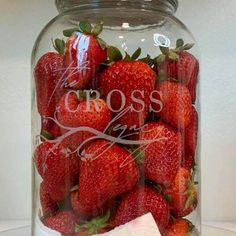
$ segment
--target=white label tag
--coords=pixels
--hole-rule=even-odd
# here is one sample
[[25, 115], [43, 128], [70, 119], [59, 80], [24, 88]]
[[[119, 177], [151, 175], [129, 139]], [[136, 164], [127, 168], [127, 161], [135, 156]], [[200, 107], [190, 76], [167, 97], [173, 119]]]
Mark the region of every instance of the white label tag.
[[93, 235], [96, 236], [142, 236], [161, 236], [160, 232], [154, 219], [151, 213], [146, 214], [124, 225], [120, 226], [109, 232], [102, 234]]
[[[137, 218], [134, 220], [129, 222], [124, 225], [117, 227], [113, 230], [103, 234], [97, 234], [93, 236], [145, 236], [161, 236], [160, 232], [153, 217], [151, 213], [147, 214]], [[35, 231], [35, 235], [38, 236], [60, 236], [61, 234], [44, 226], [40, 220], [41, 219], [37, 219], [36, 224]]]

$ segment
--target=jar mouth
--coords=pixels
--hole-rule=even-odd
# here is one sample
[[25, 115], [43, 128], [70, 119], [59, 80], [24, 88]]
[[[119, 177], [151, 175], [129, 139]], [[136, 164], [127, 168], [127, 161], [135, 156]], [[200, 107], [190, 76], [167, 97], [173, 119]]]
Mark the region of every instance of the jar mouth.
[[123, 7], [127, 8], [138, 7], [146, 9], [154, 9], [169, 13], [169, 14], [173, 14], [175, 13], [177, 9], [179, 4], [178, 0], [91, 0], [93, 1], [85, 0], [55, 0], [55, 4], [60, 14], [61, 13], [76, 7], [82, 7], [86, 8], [91, 7], [102, 8]]

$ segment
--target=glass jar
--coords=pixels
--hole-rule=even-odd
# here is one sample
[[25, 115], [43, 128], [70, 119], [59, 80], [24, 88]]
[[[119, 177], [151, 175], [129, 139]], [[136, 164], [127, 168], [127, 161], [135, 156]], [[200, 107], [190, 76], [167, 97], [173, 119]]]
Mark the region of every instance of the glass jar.
[[95, 0], [91, 1], [81, 0], [55, 0], [60, 14], [48, 23], [39, 36], [35, 44], [32, 55], [32, 142], [33, 176], [33, 202], [32, 235], [36, 236], [53, 235], [91, 235], [111, 232], [107, 235], [160, 235], [164, 236], [191, 235], [201, 235], [199, 166], [200, 160], [198, 126], [199, 104], [199, 70], [198, 49], [192, 35], [182, 22], [173, 16], [179, 4], [177, 0], [135, 0], [127, 1]]

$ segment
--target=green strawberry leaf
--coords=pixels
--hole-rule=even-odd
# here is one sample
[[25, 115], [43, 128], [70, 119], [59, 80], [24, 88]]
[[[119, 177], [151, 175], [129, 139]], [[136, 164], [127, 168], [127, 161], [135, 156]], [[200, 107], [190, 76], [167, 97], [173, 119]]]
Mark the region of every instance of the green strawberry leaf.
[[162, 54], [167, 55], [169, 54], [169, 49], [170, 48], [161, 46], [159, 47], [162, 53]]
[[168, 194], [165, 194], [164, 197], [167, 202], [171, 202], [172, 200], [172, 196]]
[[87, 21], [81, 21], [79, 24], [79, 26], [82, 32], [88, 34], [90, 34], [92, 30], [92, 25]]
[[101, 24], [96, 24], [92, 29], [91, 33], [96, 37], [102, 32], [103, 28], [103, 23], [99, 23]]
[[64, 55], [65, 51], [65, 41], [62, 39], [56, 39], [54, 42], [52, 39], [53, 46], [54, 48], [59, 54]]
[[188, 229], [189, 235], [199, 235], [198, 231], [194, 225], [188, 220], [186, 219], [187, 222], [189, 227], [188, 226], [189, 231]]
[[183, 50], [189, 50], [194, 46], [193, 42], [192, 44], [186, 44], [183, 46]]
[[182, 47], [184, 44], [184, 43], [183, 39], [178, 39], [176, 42], [176, 48]]
[[130, 55], [126, 52], [125, 51], [125, 55], [124, 60], [127, 61], [131, 61], [132, 60]]
[[135, 160], [138, 165], [142, 165], [144, 162], [145, 155], [143, 151], [142, 152], [139, 148], [135, 148], [130, 150], [135, 159]]
[[63, 35], [66, 37], [70, 37], [76, 32], [81, 32], [81, 31], [77, 26], [76, 28], [72, 28], [64, 30], [63, 31]]
[[41, 132], [41, 136], [47, 140], [53, 140], [54, 138], [54, 136], [49, 132], [45, 130], [42, 130]]
[[102, 39], [98, 37], [97, 40], [102, 49], [108, 48], [108, 44]]
[[108, 211], [106, 215], [102, 216], [99, 216], [95, 218], [90, 221], [88, 221], [80, 225], [76, 225], [76, 230], [75, 228], [76, 233], [80, 232], [85, 230], [86, 232], [89, 236], [95, 234], [99, 232], [99, 230], [105, 228], [109, 226], [110, 225], [106, 222], [109, 220], [110, 216], [110, 211]]
[[139, 59], [139, 61], [141, 61], [147, 64], [151, 67], [155, 64], [154, 62], [154, 58], [153, 60], [149, 54], [144, 58]]
[[117, 60], [122, 60], [123, 57], [119, 49], [113, 46], [109, 46], [108, 49], [108, 58], [110, 62], [119, 61]]
[[179, 57], [177, 53], [171, 50], [168, 56], [169, 58], [170, 59], [175, 61], [179, 59]]
[[137, 59], [138, 59], [141, 54], [141, 48], [139, 47], [133, 54], [131, 57], [132, 62], [133, 61]]
[[110, 217], [110, 211], [109, 211], [106, 213], [107, 214], [101, 217], [98, 217], [94, 219], [94, 222], [98, 224], [98, 225], [102, 225], [106, 224]]
[[156, 58], [153, 60], [157, 60], [155, 61], [159, 64], [163, 63], [166, 59], [166, 55], [162, 54], [161, 54]]

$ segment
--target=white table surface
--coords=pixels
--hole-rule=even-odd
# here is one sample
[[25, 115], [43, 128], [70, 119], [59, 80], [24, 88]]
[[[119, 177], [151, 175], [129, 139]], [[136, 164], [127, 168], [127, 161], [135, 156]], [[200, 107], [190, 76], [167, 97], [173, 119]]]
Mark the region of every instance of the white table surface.
[[[236, 232], [229, 231], [216, 228], [215, 227], [203, 226], [203, 229], [202, 236], [236, 236]], [[0, 236], [30, 236], [30, 227], [22, 227], [22, 228], [11, 230], [10, 230], [3, 232], [0, 233]]]

